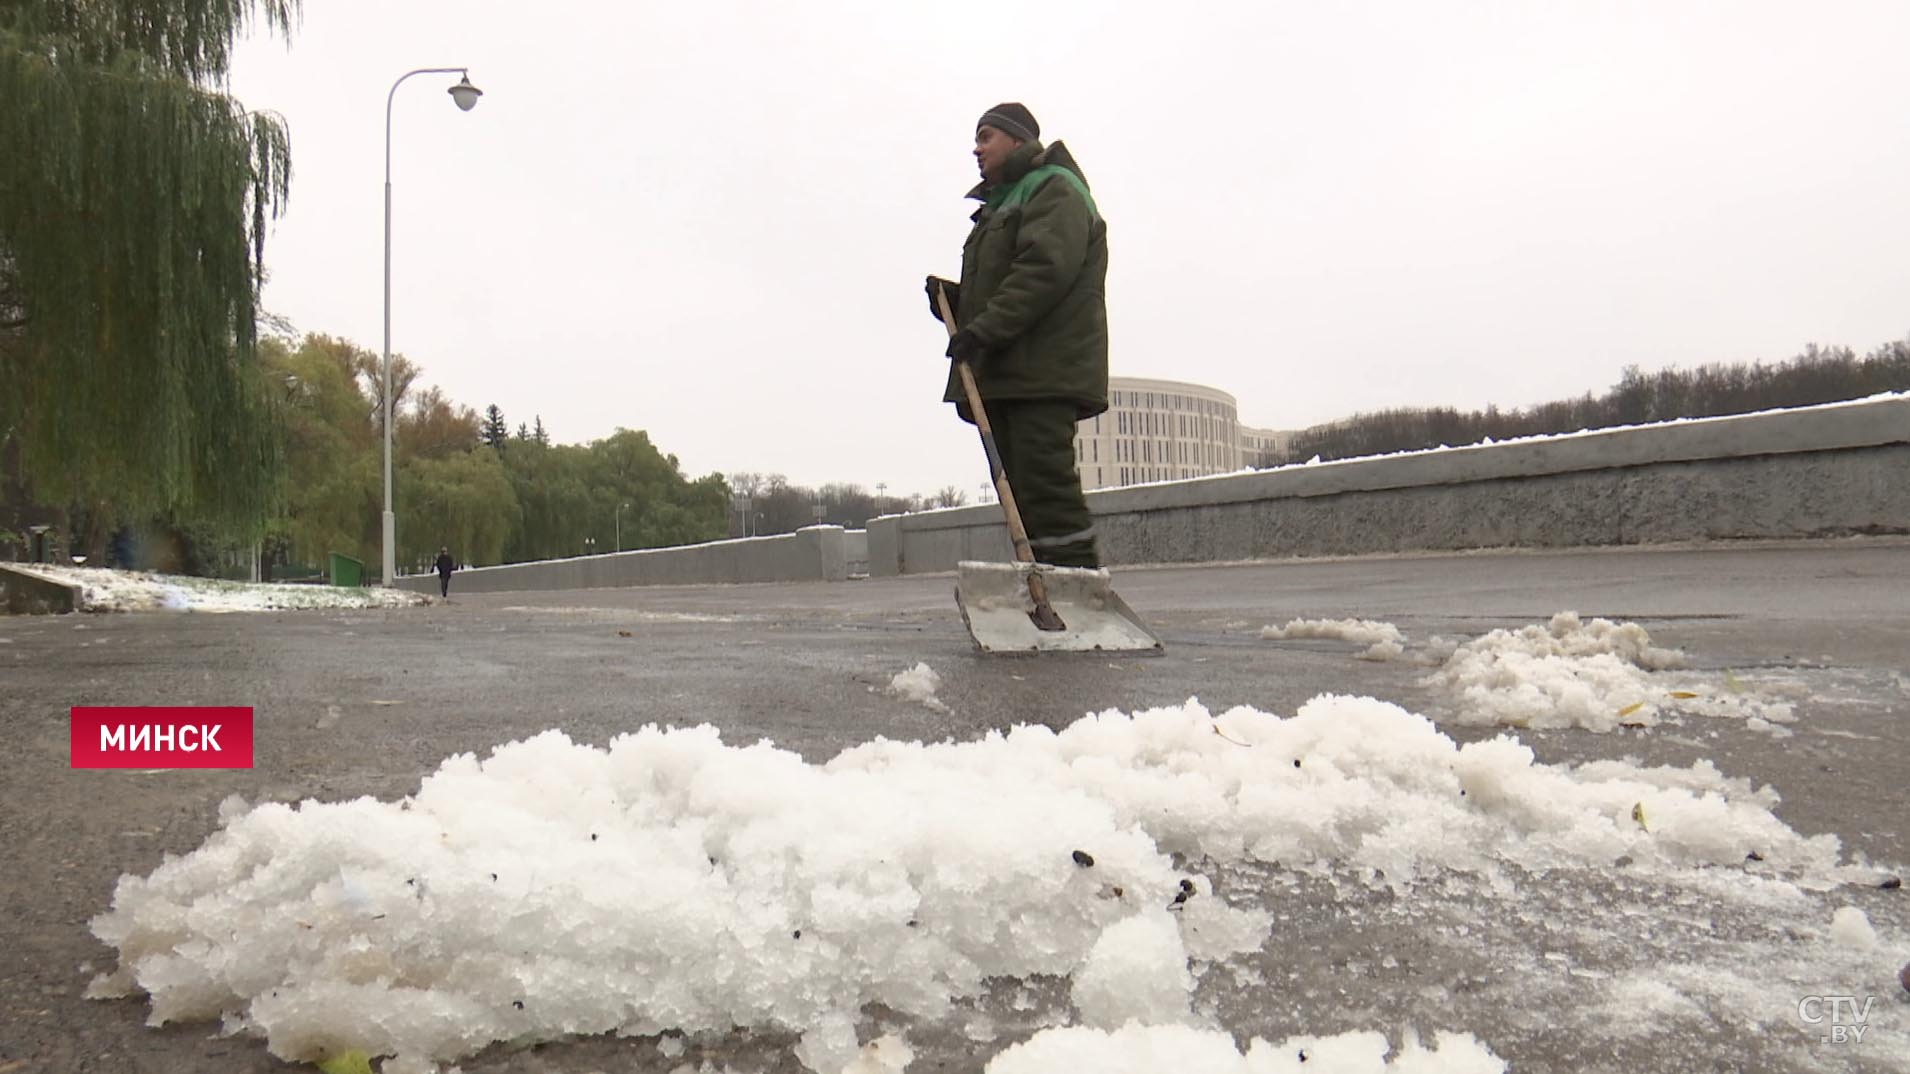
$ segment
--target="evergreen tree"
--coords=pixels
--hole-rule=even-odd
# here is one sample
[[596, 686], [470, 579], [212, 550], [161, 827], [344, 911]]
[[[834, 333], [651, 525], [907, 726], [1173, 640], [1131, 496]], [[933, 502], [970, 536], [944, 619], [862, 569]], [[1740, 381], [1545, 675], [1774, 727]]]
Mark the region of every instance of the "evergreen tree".
[[288, 36], [299, 0], [144, 0], [120, 2], [0, 1], [0, 368], [0, 441], [11, 441], [33, 494], [44, 501], [109, 501], [126, 513], [192, 515], [254, 530], [265, 516], [279, 462], [272, 409], [255, 361], [263, 236], [289, 190], [290, 156], [285, 124], [269, 113], [251, 112], [222, 92], [237, 34], [256, 20]]
[[534, 417], [534, 425], [532, 437], [537, 444], [548, 446], [550, 442], [549, 436], [541, 420], [541, 415]]
[[495, 451], [502, 453], [509, 437], [509, 432], [501, 409], [494, 403], [486, 408], [482, 432], [483, 441]]

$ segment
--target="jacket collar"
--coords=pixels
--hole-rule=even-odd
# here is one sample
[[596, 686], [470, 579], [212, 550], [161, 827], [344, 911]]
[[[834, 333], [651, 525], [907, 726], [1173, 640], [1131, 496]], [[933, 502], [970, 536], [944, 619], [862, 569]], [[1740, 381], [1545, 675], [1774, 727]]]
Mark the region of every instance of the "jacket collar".
[[992, 194], [1004, 191], [1031, 171], [1047, 162], [1050, 150], [1038, 141], [1030, 141], [1017, 148], [1005, 163], [1002, 181], [998, 184], [980, 183], [971, 189], [966, 196], [971, 199], [987, 202]]

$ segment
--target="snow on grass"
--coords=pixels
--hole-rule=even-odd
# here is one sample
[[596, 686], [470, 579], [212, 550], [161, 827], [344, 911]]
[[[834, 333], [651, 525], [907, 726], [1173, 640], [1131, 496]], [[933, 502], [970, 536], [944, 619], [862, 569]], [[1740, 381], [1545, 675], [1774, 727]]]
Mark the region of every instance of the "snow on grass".
[[41, 564], [15, 564], [16, 568], [57, 582], [82, 588], [82, 610], [98, 612], [169, 611], [224, 612], [341, 608], [406, 607], [430, 603], [423, 595], [395, 589], [235, 582], [223, 580], [96, 568], [78, 568]]
[[1405, 638], [1397, 626], [1390, 623], [1362, 619], [1332, 620], [1292, 619], [1283, 627], [1265, 626], [1261, 632], [1262, 639], [1277, 640], [1323, 638], [1356, 642], [1370, 647], [1360, 655], [1362, 659], [1389, 660], [1402, 655]]
[[[1233, 862], [1275, 862], [1299, 873], [1349, 871], [1377, 890], [1466, 874], [1503, 889], [1518, 875], [1623, 864], [1627, 876], [1704, 885], [1706, 899], [1729, 898], [1756, 850], [1759, 885], [1833, 887], [1844, 872], [1835, 836], [1802, 837], [1771, 814], [1776, 796], [1711, 767], [1647, 768], [1621, 762], [1551, 767], [1509, 737], [1459, 746], [1423, 717], [1370, 698], [1320, 696], [1287, 719], [1241, 706], [1215, 716], [1198, 704], [1087, 716], [1062, 731], [1027, 725], [965, 743], [868, 742], [817, 765], [767, 743], [730, 747], [713, 728], [643, 729], [595, 749], [552, 731], [475, 756], [452, 756], [406, 800], [222, 806], [222, 826], [200, 849], [121, 882], [93, 932], [118, 951], [119, 964], [89, 995], [148, 994], [153, 1024], [223, 1017], [288, 1060], [317, 1060], [350, 1049], [397, 1057], [387, 1072], [427, 1071], [490, 1045], [586, 1034], [726, 1033], [733, 1027], [796, 1031], [800, 1060], [818, 1072], [878, 1061], [857, 1047], [857, 1015], [870, 1003], [920, 1021], [945, 1018], [996, 980], [1072, 975], [1074, 1003], [1094, 1029], [1121, 1032], [1115, 1021], [1190, 1022], [1188, 961], [1215, 964], [1265, 946], [1273, 916], [1217, 898], [1207, 873]], [[1094, 1038], [1070, 1035], [1042, 1047], [1086, 1047]]]
[[945, 713], [949, 711], [948, 706], [935, 695], [941, 684], [940, 676], [925, 662], [919, 662], [910, 668], [896, 674], [886, 689], [891, 695], [922, 704], [935, 711]]

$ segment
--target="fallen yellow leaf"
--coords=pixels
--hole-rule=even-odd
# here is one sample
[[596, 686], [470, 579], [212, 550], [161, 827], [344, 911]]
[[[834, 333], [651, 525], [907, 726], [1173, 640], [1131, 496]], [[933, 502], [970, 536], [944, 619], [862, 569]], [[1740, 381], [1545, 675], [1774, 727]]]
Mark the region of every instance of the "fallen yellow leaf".
[[361, 1050], [351, 1050], [339, 1054], [316, 1064], [319, 1070], [325, 1074], [373, 1074], [368, 1054]]
[[1692, 699], [1701, 696], [1695, 692], [1687, 691], [1670, 691], [1669, 697], [1676, 699]]
[[1645, 701], [1638, 701], [1624, 707], [1618, 713], [1618, 717], [1628, 716], [1644, 707]]
[[1642, 801], [1634, 805], [1632, 812], [1632, 819], [1643, 829], [1649, 831], [1644, 807]]

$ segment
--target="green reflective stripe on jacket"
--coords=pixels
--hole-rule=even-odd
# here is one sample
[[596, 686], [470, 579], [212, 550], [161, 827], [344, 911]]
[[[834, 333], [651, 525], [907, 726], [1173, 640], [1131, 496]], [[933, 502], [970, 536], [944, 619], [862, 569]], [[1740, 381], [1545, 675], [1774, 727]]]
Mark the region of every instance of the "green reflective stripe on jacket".
[[1010, 186], [1006, 188], [999, 204], [990, 204], [997, 210], [1008, 209], [1023, 204], [1046, 179], [1052, 176], [1059, 176], [1072, 186], [1086, 201], [1091, 213], [1099, 220], [1098, 208], [1084, 180], [1073, 171], [1055, 164], [1048, 164], [1034, 169]]

